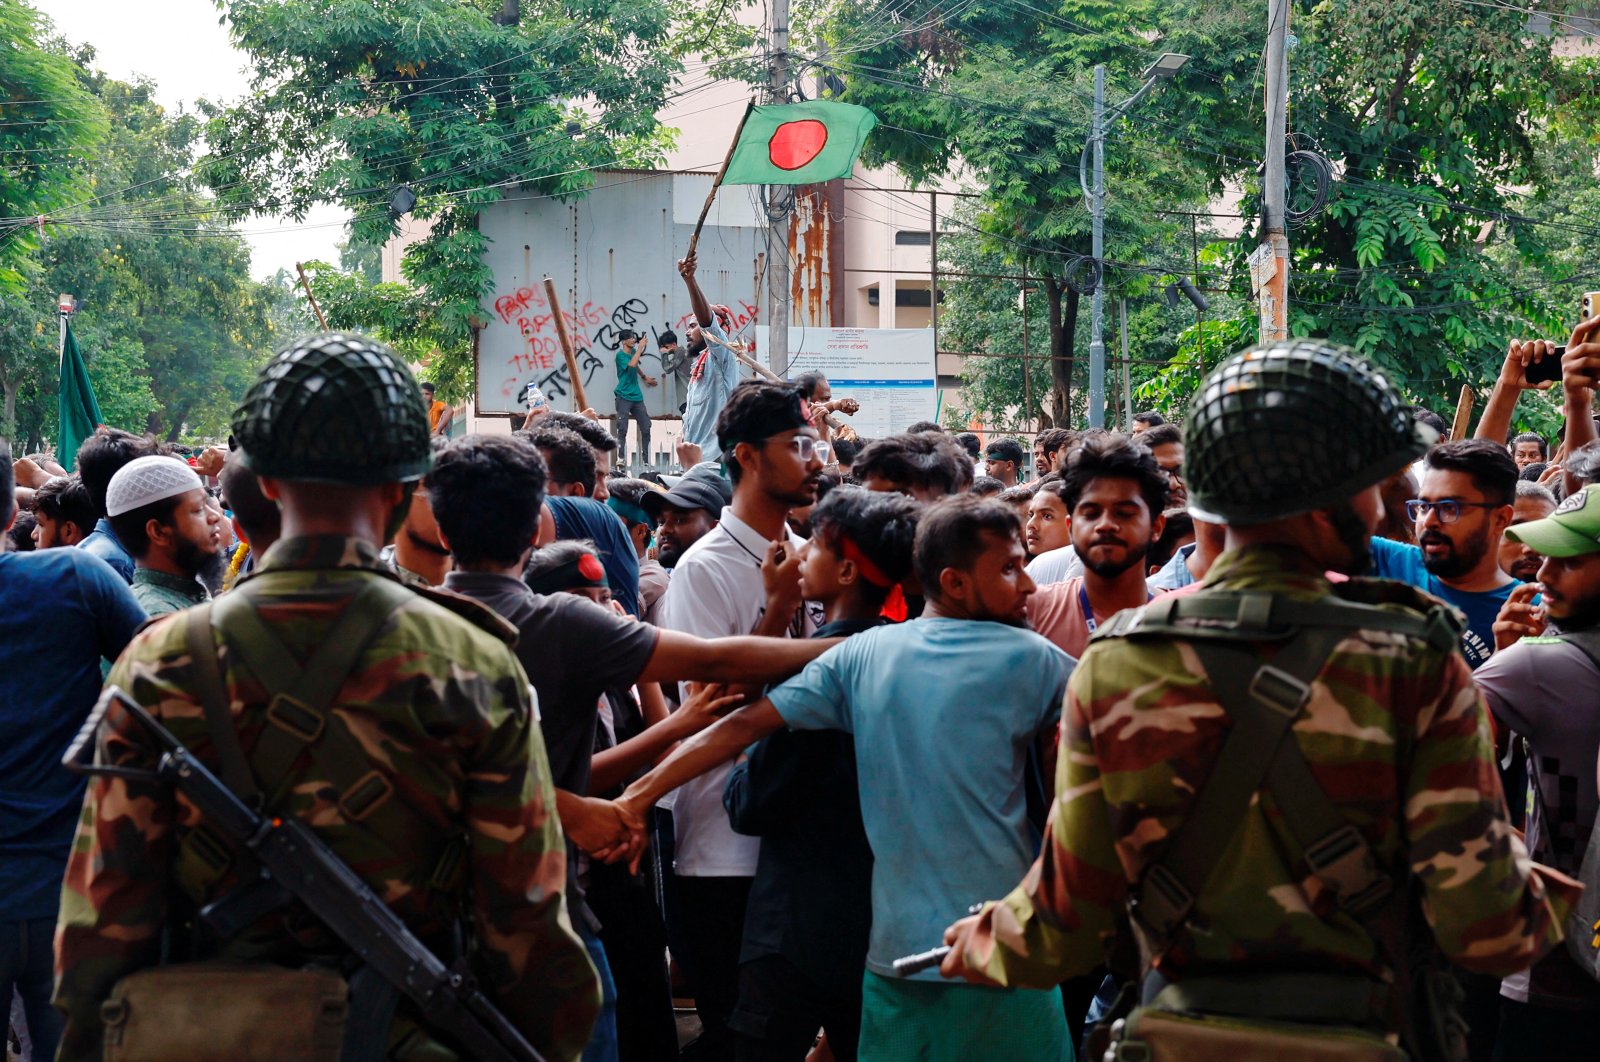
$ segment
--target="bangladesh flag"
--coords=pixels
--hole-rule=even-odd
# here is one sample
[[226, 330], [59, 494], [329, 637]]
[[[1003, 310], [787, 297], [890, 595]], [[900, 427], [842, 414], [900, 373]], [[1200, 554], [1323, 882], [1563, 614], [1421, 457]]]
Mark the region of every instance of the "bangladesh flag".
[[723, 184], [804, 185], [849, 176], [866, 137], [877, 121], [872, 112], [860, 106], [832, 101], [809, 101], [782, 105], [754, 106], [746, 119], [727, 168]]
[[66, 328], [61, 360], [58, 399], [59, 436], [57, 446], [57, 459], [68, 472], [73, 469], [78, 448], [104, 421], [96, 400], [79, 346], [68, 321]]

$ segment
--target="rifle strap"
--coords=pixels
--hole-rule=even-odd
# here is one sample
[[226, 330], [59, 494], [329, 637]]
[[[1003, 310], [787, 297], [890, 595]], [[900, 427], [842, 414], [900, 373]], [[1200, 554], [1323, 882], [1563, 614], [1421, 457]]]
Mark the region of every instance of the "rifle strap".
[[1242, 646], [1200, 641], [1190, 643], [1208, 674], [1214, 694], [1233, 720], [1217, 759], [1197, 796], [1193, 808], [1160, 859], [1150, 864], [1133, 892], [1130, 906], [1136, 921], [1152, 939], [1151, 956], [1162, 953], [1192, 911], [1198, 897], [1241, 824], [1255, 794], [1282, 750], [1295, 742], [1283, 740], [1310, 696], [1311, 683], [1346, 632], [1332, 627], [1309, 627], [1297, 632], [1268, 665], [1259, 665], [1256, 653]]

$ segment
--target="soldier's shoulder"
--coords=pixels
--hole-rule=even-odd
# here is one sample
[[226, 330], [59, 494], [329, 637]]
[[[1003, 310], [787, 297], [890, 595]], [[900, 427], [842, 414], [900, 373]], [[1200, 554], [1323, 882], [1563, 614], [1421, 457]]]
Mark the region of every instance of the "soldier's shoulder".
[[1371, 606], [1418, 621], [1421, 629], [1408, 635], [1427, 643], [1435, 649], [1446, 653], [1455, 651], [1466, 626], [1465, 616], [1447, 602], [1416, 587], [1396, 580], [1360, 577], [1336, 584], [1332, 588], [1334, 597], [1356, 604]]
[[[453, 619], [463, 621], [505, 645], [514, 645], [518, 633], [517, 628], [486, 605], [478, 601], [442, 588], [408, 584], [408, 588], [429, 604], [446, 613]], [[429, 616], [437, 621], [444, 622], [436, 616]]]

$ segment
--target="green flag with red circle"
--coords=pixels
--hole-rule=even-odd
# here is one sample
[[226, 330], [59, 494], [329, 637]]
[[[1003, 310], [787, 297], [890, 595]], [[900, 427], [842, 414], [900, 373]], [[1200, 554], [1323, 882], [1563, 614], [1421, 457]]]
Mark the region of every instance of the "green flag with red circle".
[[864, 107], [833, 101], [807, 101], [781, 105], [753, 106], [735, 145], [724, 179], [723, 184], [804, 185], [849, 176], [869, 131], [876, 125], [876, 116]]

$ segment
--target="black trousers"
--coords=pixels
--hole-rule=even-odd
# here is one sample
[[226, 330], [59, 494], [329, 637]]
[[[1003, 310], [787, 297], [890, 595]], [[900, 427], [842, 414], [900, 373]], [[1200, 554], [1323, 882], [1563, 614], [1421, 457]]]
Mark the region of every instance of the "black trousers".
[[683, 1048], [682, 1058], [687, 1062], [734, 1062], [734, 1042], [727, 1025], [739, 995], [739, 962], [748, 896], [752, 877], [694, 877], [674, 875], [668, 915], [676, 923], [672, 937], [683, 945], [683, 954], [676, 954], [690, 982], [702, 1028], [701, 1035]]
[[740, 970], [740, 995], [729, 1026], [737, 1036], [736, 1062], [804, 1062], [820, 1028], [827, 1032], [829, 1046], [837, 1062], [855, 1062], [860, 1031], [862, 1002], [862, 969], [842, 979], [842, 984], [820, 985], [782, 956], [770, 955], [744, 963]]
[[586, 899], [602, 926], [600, 935], [616, 987], [619, 1058], [624, 1062], [675, 1062], [679, 1054], [666, 957], [666, 930], [656, 901], [652, 859], [647, 858], [638, 876], [629, 874], [625, 865], [591, 864]]
[[1593, 1011], [1567, 1011], [1515, 1001], [1502, 997], [1497, 1041], [1493, 1057], [1496, 1062], [1551, 1062], [1592, 1057], [1596, 1017]]

